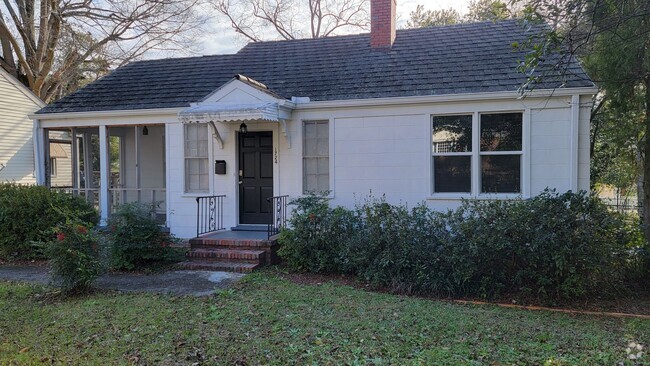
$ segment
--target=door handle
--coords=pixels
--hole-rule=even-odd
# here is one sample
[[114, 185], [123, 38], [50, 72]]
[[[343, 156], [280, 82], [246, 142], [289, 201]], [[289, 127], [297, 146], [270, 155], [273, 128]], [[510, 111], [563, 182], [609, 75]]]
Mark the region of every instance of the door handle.
[[240, 180], [238, 183], [241, 185], [242, 183], [243, 185], [243, 181]]

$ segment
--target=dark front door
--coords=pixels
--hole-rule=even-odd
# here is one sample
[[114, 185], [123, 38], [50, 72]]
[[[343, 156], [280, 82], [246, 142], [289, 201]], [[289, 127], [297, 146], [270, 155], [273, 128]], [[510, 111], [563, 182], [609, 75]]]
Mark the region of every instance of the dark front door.
[[273, 196], [273, 156], [272, 132], [250, 132], [239, 135], [239, 200], [240, 224], [268, 224], [272, 222], [270, 206], [266, 199]]

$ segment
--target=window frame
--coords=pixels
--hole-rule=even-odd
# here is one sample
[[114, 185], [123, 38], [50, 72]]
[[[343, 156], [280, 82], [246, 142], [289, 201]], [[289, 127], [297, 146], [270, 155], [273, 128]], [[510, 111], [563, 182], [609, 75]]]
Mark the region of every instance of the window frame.
[[333, 120], [329, 118], [324, 118], [320, 119], [316, 118], [317, 119], [306, 119], [301, 121], [301, 182], [301, 191], [303, 196], [309, 194], [310, 192], [306, 190], [306, 185], [305, 174], [306, 176], [305, 163], [306, 159], [313, 158], [325, 158], [325, 156], [307, 156], [305, 151], [306, 131], [305, 124], [312, 123], [321, 123], [327, 125], [328, 137], [328, 153], [327, 157], [328, 161], [328, 179], [329, 193], [326, 197], [333, 198], [333, 174], [332, 170], [333, 162], [333, 155], [332, 153], [334, 148], [333, 143]]
[[[429, 186], [430, 196], [426, 199], [431, 200], [487, 199], [501, 199], [526, 198], [530, 197], [530, 157], [529, 153], [530, 139], [530, 109], [487, 108], [483, 110], [468, 110], [459, 112], [439, 113], [430, 113], [428, 118], [429, 128], [428, 148], [429, 156], [429, 169], [430, 173]], [[522, 150], [515, 152], [506, 151], [480, 152], [480, 119], [482, 114], [506, 114], [509, 113], [520, 113], [522, 117]], [[520, 155], [520, 193], [481, 193], [481, 155], [514, 155]], [[471, 152], [447, 153], [433, 153], [433, 118], [441, 116], [459, 116], [462, 115], [472, 115], [472, 135]], [[448, 156], [471, 155], [471, 193], [435, 192], [435, 174], [434, 159], [436, 155]]]
[[50, 177], [53, 178], [57, 178], [58, 176], [58, 165], [57, 158], [55, 157], [50, 157], [49, 160], [49, 165]]
[[[182, 147], [183, 151], [183, 196], [192, 197], [203, 196], [201, 195], [211, 194], [212, 190], [211, 176], [212, 170], [210, 162], [211, 160], [211, 155], [212, 145], [210, 139], [211, 134], [209, 130], [209, 126], [207, 124], [193, 123], [183, 124], [182, 132], [183, 134], [183, 143]], [[207, 156], [188, 157], [186, 154], [186, 143], [191, 140], [187, 140], [187, 133], [188, 127], [197, 125], [199, 126], [204, 125], [207, 130], [206, 135], [205, 133], [207, 144]], [[204, 190], [189, 190], [188, 185], [188, 174], [187, 163], [188, 159], [207, 159], [207, 171], [208, 187]]]
[[[433, 195], [440, 196], [450, 196], [450, 197], [471, 195], [473, 190], [473, 184], [472, 186], [473, 179], [474, 161], [473, 157], [475, 149], [474, 142], [474, 133], [475, 129], [474, 120], [474, 113], [450, 113], [448, 114], [441, 114], [431, 115], [429, 123], [430, 131], [430, 145], [429, 145], [431, 173], [431, 191]], [[470, 146], [470, 151], [466, 152], [433, 152], [433, 121], [435, 117], [448, 117], [451, 116], [471, 116], [471, 124], [470, 124], [472, 140]], [[470, 192], [435, 192], [435, 173], [434, 158], [442, 156], [470, 156]]]
[[[521, 195], [523, 191], [523, 173], [522, 171], [524, 163], [523, 159], [524, 151], [524, 112], [480, 112], [478, 115], [478, 126], [479, 130], [478, 133], [479, 139], [478, 143], [479, 147], [478, 156], [479, 154], [478, 163], [478, 173], [479, 177], [478, 186], [478, 195]], [[521, 150], [510, 150], [488, 151], [482, 151], [480, 148], [480, 141], [482, 122], [481, 117], [484, 115], [497, 115], [499, 114], [521, 114]], [[519, 192], [503, 192], [499, 193], [491, 192], [482, 192], [482, 185], [483, 181], [482, 174], [482, 163], [481, 161], [483, 156], [519, 156], [519, 169], [520, 173], [519, 184]]]

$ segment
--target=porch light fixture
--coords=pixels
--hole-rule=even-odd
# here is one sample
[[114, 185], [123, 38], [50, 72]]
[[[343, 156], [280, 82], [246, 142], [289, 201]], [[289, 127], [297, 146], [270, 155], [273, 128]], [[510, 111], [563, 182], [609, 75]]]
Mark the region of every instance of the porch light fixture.
[[248, 131], [247, 126], [245, 123], [241, 123], [240, 128], [239, 126], [239, 130], [240, 134], [244, 135], [247, 134]]
[[145, 136], [149, 134], [149, 132], [147, 126], [144, 126], [142, 132], [143, 136], [144, 134]]

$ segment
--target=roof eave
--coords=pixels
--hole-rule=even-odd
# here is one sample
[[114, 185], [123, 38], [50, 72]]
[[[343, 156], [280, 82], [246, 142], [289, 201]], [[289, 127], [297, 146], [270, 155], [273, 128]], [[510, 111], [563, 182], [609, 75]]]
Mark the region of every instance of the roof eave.
[[173, 108], [138, 109], [113, 110], [97, 111], [65, 112], [36, 113], [28, 115], [31, 119], [47, 120], [56, 119], [72, 119], [83, 118], [106, 117], [129, 117], [163, 115], [175, 114], [188, 107], [175, 107]]
[[[531, 91], [522, 96], [518, 91], [507, 92], [493, 92], [450, 94], [419, 96], [353, 99], [322, 101], [312, 101], [305, 103], [298, 103], [286, 102], [286, 107], [293, 108], [300, 110], [325, 108], [386, 106], [433, 103], [448, 102], [467, 102], [483, 100], [514, 99], [540, 97], [556, 97], [578, 95], [595, 95], [599, 89], [595, 87], [583, 87], [579, 88], [543, 89]], [[30, 114], [29, 118], [42, 120], [55, 119], [68, 119], [98, 117], [113, 117], [144, 116], [177, 114], [188, 107], [177, 107], [175, 108], [138, 109], [98, 111], [66, 112], [35, 114]]]
[[569, 96], [576, 95], [595, 95], [598, 91], [598, 87], [581, 87], [579, 88], [565, 88], [533, 90], [528, 92], [523, 95], [517, 91], [505, 92], [491, 92], [469, 93], [449, 94], [418, 96], [392, 97], [378, 98], [354, 99], [319, 101], [311, 101], [307, 103], [296, 103], [295, 109], [298, 110], [341, 107], [361, 107], [384, 106], [419, 104], [447, 102], [467, 102], [485, 100], [514, 99]]

